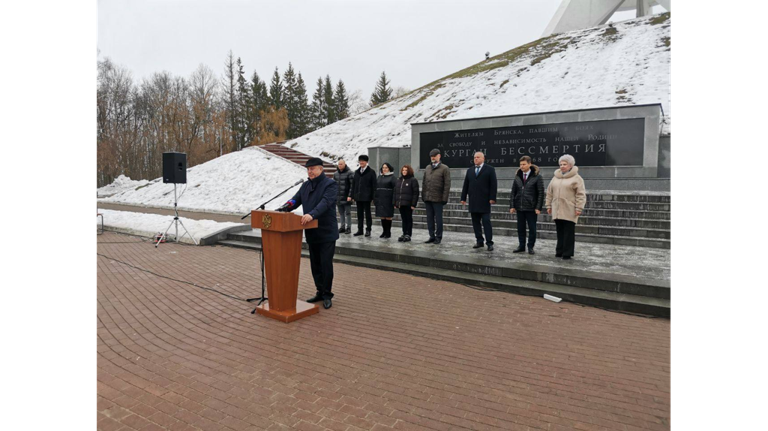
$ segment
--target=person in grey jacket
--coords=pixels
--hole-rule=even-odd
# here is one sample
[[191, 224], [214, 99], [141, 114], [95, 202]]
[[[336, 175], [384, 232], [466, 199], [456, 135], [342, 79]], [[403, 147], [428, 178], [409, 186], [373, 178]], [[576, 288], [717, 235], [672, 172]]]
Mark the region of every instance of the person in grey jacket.
[[517, 225], [519, 245], [512, 253], [517, 253], [525, 251], [526, 241], [526, 223], [529, 231], [528, 238], [528, 254], [535, 254], [534, 249], [537, 233], [537, 218], [544, 206], [545, 195], [544, 188], [544, 181], [541, 177], [537, 165], [532, 165], [530, 156], [522, 156], [519, 162], [520, 168], [516, 173], [511, 190], [510, 205], [510, 213], [517, 214]]
[[341, 225], [338, 232], [347, 234], [351, 233], [351, 229], [352, 185], [354, 173], [346, 164], [344, 160], [340, 159], [337, 166], [338, 168], [333, 177], [338, 186], [338, 192], [337, 207], [340, 217]]
[[425, 243], [441, 244], [443, 229], [443, 222], [442, 217], [444, 205], [448, 202], [451, 184], [450, 171], [449, 167], [440, 162], [441, 156], [440, 150], [434, 149], [430, 151], [431, 164], [425, 168], [422, 184], [422, 200], [424, 201], [427, 212], [427, 222], [429, 238]]

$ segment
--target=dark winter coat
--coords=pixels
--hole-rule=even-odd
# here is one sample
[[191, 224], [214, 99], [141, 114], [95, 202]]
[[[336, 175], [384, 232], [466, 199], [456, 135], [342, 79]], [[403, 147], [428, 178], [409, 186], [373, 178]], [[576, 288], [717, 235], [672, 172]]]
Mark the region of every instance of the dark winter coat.
[[401, 176], [396, 183], [394, 193], [394, 205], [397, 207], [416, 207], [419, 199], [419, 182], [412, 174], [405, 177]]
[[451, 183], [450, 170], [447, 165], [440, 163], [437, 168], [433, 168], [431, 163], [425, 169], [422, 184], [422, 200], [426, 202], [440, 202], [447, 203], [449, 198]]
[[385, 175], [381, 174], [377, 179], [377, 186], [374, 199], [375, 203], [375, 217], [394, 217], [394, 209], [393, 200], [395, 185], [397, 181], [394, 174]]
[[376, 187], [376, 175], [373, 169], [369, 165], [362, 176], [359, 167], [355, 172], [352, 187], [353, 188], [352, 197], [356, 202], [369, 202], [373, 200]]
[[484, 163], [477, 176], [475, 174], [476, 167], [473, 166], [468, 169], [464, 179], [464, 182], [461, 194], [461, 201], [467, 202], [467, 195], [469, 195], [469, 213], [491, 213], [491, 200], [495, 201], [497, 193], [497, 178], [494, 167]]
[[346, 200], [348, 197], [352, 197], [352, 188], [354, 173], [348, 166], [345, 166], [344, 170], [338, 170], [335, 172], [333, 177], [337, 184], [338, 188], [338, 195], [337, 204], [352, 204]]
[[544, 188], [544, 180], [541, 176], [538, 166], [531, 165], [527, 182], [523, 183], [523, 173], [521, 169], [517, 170], [511, 190], [510, 203], [510, 208], [514, 208], [517, 211], [527, 211], [542, 210], [544, 206], [545, 195]]
[[312, 180], [308, 180], [304, 182], [299, 190], [292, 198], [295, 202], [292, 210], [302, 205], [304, 214], [310, 214], [314, 219], [318, 221], [318, 227], [314, 229], [305, 229], [306, 243], [313, 244], [336, 241], [339, 237], [335, 204], [338, 190], [337, 183], [323, 174]]

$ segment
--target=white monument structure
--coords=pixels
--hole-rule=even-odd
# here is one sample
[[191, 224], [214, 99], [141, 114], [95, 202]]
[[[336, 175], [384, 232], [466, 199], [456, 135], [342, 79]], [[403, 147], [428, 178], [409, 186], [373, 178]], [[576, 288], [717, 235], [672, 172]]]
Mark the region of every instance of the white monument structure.
[[670, 0], [563, 0], [542, 35], [544, 37], [557, 33], [561, 33], [574, 30], [593, 27], [605, 24], [615, 12], [635, 10], [637, 17], [649, 15], [653, 6], [659, 5], [667, 11], [671, 12]]

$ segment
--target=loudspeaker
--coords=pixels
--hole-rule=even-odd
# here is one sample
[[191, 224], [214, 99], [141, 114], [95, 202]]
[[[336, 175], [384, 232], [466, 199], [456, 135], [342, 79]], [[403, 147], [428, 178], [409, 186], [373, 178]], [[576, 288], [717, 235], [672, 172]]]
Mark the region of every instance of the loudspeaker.
[[187, 162], [185, 153], [167, 152], [163, 154], [163, 183], [171, 183], [182, 184], [187, 182], [186, 178]]

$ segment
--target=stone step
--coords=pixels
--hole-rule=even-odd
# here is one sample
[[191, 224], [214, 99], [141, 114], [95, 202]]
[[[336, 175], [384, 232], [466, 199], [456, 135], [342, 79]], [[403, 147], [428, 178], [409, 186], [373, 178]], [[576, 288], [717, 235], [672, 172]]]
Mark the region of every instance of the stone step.
[[[671, 203], [671, 196], [668, 194], [652, 194], [630, 193], [594, 191], [586, 193], [588, 202], [599, 201], [624, 202], [659, 203]], [[497, 191], [497, 199], [509, 199], [511, 195], [510, 191]], [[449, 194], [450, 197], [459, 200], [461, 196], [461, 189], [452, 189]]]
[[[570, 302], [614, 310], [664, 317], [671, 317], [670, 290], [668, 284], [660, 281], [650, 282], [632, 277], [568, 269], [561, 269], [555, 272], [549, 266], [531, 265], [516, 267], [493, 265], [486, 262], [462, 258], [447, 258], [443, 256], [410, 251], [403, 260], [404, 254], [381, 252], [369, 247], [354, 247], [337, 243], [334, 262], [410, 274], [416, 276], [449, 281], [471, 286], [479, 286], [517, 294], [532, 296], [554, 295]], [[254, 235], [232, 235], [227, 240], [219, 241], [219, 245], [261, 250], [261, 238]], [[304, 243], [301, 256], [309, 257]]]
[[[606, 209], [602, 209], [586, 208], [583, 213], [584, 217], [590, 216], [595, 217], [622, 218], [644, 220], [664, 220], [669, 221], [671, 212], [645, 211], [620, 210]], [[448, 204], [444, 207], [444, 211], [462, 211], [467, 212], [467, 207], [458, 204]], [[495, 204], [492, 208], [492, 214], [508, 214], [508, 208]]]
[[[640, 237], [636, 236], [612, 235], [605, 233], [587, 233], [581, 232], [577, 224], [576, 235], [576, 242], [581, 241], [591, 243], [642, 247], [666, 249], [671, 249], [671, 239]], [[444, 223], [443, 228], [445, 232], [450, 232], [473, 233], [474, 231], [471, 225], [461, 224], [450, 224]], [[543, 228], [543, 224], [539, 223], [537, 233], [538, 238], [556, 240], [556, 232], [554, 225]], [[498, 227], [494, 224], [493, 229], [494, 237], [508, 237], [517, 238], [517, 228]], [[413, 229], [426, 230], [428, 225], [424, 222], [418, 222], [414, 220]], [[398, 220], [393, 220], [393, 226], [400, 228], [403, 223]], [[373, 224], [380, 227], [380, 220], [374, 218]], [[352, 225], [354, 230], [357, 227], [356, 218]]]
[[[576, 225], [576, 235], [583, 234], [636, 238], [661, 239], [669, 240], [671, 236], [671, 231], [662, 229], [640, 228], [609, 226], [605, 226], [585, 225], [580, 223]], [[497, 229], [505, 229], [514, 231], [514, 236], [517, 236], [517, 222], [512, 220], [493, 220], [492, 225], [495, 236]], [[448, 225], [465, 226], [472, 230], [472, 220], [468, 217], [445, 217], [444, 215], [443, 220], [444, 225]], [[547, 231], [556, 232], [555, 223], [550, 221], [538, 221], [537, 226], [537, 232]], [[414, 223], [422, 223], [426, 224], [427, 216], [413, 215]], [[397, 222], [400, 221], [398, 215], [393, 221]]]
[[[670, 230], [670, 221], [666, 220], [656, 220], [610, 217], [603, 217], [583, 215], [579, 218], [579, 225], [595, 226], [618, 227], [650, 229], [666, 230]], [[517, 214], [511, 214], [508, 212], [491, 212], [491, 218], [495, 226], [497, 221], [514, 223], [515, 227], [517, 222]], [[470, 219], [470, 216], [466, 209], [460, 210], [443, 210], [443, 218], [463, 218]], [[546, 214], [540, 214], [538, 217], [538, 223], [553, 223], [551, 216]], [[426, 217], [426, 209], [417, 208], [412, 215]], [[395, 219], [400, 219], [399, 211], [395, 210]]]
[[[628, 211], [640, 211], [663, 212], [669, 213], [671, 209], [671, 204], [667, 203], [653, 203], [631, 202], [601, 201], [591, 201], [588, 199], [585, 209], [606, 209]], [[509, 210], [509, 198], [497, 198], [496, 204], [491, 207], [495, 209], [499, 208]], [[455, 198], [451, 197], [447, 204], [460, 205], [459, 198]], [[423, 208], [424, 202], [420, 200], [418, 206]]]

